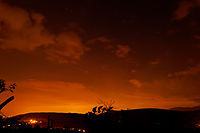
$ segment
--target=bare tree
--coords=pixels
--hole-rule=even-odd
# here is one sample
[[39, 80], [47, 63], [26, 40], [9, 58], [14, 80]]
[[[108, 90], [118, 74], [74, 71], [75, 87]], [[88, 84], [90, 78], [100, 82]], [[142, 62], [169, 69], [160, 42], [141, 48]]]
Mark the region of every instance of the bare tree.
[[99, 114], [103, 114], [103, 113], [111, 111], [114, 107], [113, 108], [113, 104], [116, 103], [112, 100], [110, 101], [105, 101], [100, 99], [96, 102], [102, 106], [98, 106], [97, 108], [97, 106], [92, 109], [92, 111], [95, 115], [96, 113]]
[[114, 100], [106, 101], [99, 99], [98, 103], [100, 104], [104, 104], [103, 105], [104, 108], [102, 108], [106, 111], [110, 111], [114, 108], [113, 105], [115, 102]]
[[12, 91], [16, 88], [16, 84], [15, 83], [10, 85], [7, 87], [6, 86], [5, 80], [1, 80], [0, 78], [0, 93], [5, 92], [3, 91], [7, 91], [14, 92]]

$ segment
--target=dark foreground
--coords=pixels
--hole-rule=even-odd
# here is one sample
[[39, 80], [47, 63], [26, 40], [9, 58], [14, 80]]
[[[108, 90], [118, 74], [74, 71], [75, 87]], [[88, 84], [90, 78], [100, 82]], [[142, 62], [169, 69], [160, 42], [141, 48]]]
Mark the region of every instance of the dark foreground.
[[0, 129], [0, 133], [84, 133], [82, 132], [81, 132], [77, 130], [78, 131], [74, 131], [59, 129], [49, 129], [43, 128], [37, 129], [31, 128], [29, 129]]
[[[155, 129], [151, 128], [145, 129], [135, 129], [133, 128], [132, 130], [128, 130], [124, 129], [125, 130], [120, 129], [116, 130], [112, 130], [112, 131], [108, 129], [109, 130], [103, 129], [105, 130], [100, 129], [95, 132], [96, 131], [92, 132], [88, 132], [91, 133], [200, 133], [200, 130], [198, 129], [190, 129], [174, 130], [174, 131], [167, 129]], [[0, 129], [0, 133], [84, 133], [79, 131], [78, 130], [76, 131], [72, 131], [60, 129]]]
[[[112, 111], [102, 114], [96, 114], [92, 113], [88, 114], [76, 114], [44, 113], [35, 113], [27, 114], [16, 117], [21, 123], [13, 123], [13, 120], [7, 120], [4, 128], [0, 128], [0, 133], [200, 133], [200, 110], [192, 111], [176, 111], [172, 110], [150, 109], [138, 109], [136, 110], [132, 110]], [[39, 121], [43, 121], [37, 126], [31, 125], [27, 126], [27, 125], [23, 123], [24, 121], [32, 119], [32, 118]], [[21, 125], [19, 126], [12, 126], [14, 125]]]

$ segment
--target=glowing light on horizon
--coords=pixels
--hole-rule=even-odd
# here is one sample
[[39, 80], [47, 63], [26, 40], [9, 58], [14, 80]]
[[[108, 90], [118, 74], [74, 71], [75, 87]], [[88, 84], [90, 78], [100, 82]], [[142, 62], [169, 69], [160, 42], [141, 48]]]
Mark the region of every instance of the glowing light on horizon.
[[29, 122], [32, 124], [35, 124], [39, 121], [35, 120], [32, 120], [32, 118]]

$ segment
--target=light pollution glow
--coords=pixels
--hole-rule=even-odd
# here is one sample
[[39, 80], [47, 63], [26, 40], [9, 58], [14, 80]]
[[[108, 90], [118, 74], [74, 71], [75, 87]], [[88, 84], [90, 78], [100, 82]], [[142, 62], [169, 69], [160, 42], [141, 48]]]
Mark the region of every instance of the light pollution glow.
[[[162, 1], [152, 3], [147, 1], [146, 6], [138, 0], [135, 4], [125, 4], [123, 0], [119, 3], [91, 1], [80, 3], [79, 8], [76, 2], [64, 1], [60, 3], [55, 0], [48, 2], [43, 1], [25, 0], [0, 0], [0, 52], [1, 68], [0, 77], [11, 82], [16, 82], [17, 86], [14, 93], [6, 92], [1, 94], [1, 102], [11, 95], [15, 95], [15, 100], [8, 104], [2, 111], [7, 115], [13, 115], [31, 112], [66, 112], [87, 113], [102, 100], [107, 102], [114, 101], [114, 109], [155, 108], [168, 108], [180, 106], [195, 106], [199, 105], [200, 97], [199, 83], [200, 75], [200, 52], [199, 41], [200, 37], [198, 18], [194, 17], [191, 9], [197, 10], [199, 7], [196, 2], [186, 3], [172, 1], [164, 5]], [[193, 6], [187, 6], [188, 3]], [[176, 7], [173, 11], [172, 8]]]

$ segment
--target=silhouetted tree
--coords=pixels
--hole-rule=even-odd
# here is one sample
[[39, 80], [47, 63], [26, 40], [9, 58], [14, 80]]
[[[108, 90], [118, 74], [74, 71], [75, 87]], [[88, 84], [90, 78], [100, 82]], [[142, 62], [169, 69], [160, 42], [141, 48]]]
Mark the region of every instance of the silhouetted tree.
[[110, 132], [113, 128], [112, 115], [113, 114], [109, 112], [113, 109], [113, 107], [114, 101], [108, 101], [108, 102], [101, 100], [100, 99], [98, 103], [102, 105], [98, 106], [95, 106], [92, 110], [92, 112], [89, 112], [87, 116], [87, 124], [89, 132], [93, 133], [96, 132], [94, 133]]
[[114, 102], [115, 103], [113, 100], [109, 101], [104, 101], [100, 99], [99, 98], [99, 102], [97, 103], [102, 104], [103, 104], [103, 106], [99, 106], [98, 109], [98, 113], [103, 114], [103, 113], [111, 111], [114, 107], [113, 106]]
[[0, 93], [5, 92], [3, 91], [7, 91], [14, 92], [12, 91], [16, 88], [16, 84], [15, 83], [10, 85], [7, 87], [6, 86], [5, 80], [1, 80], [0, 78]]
[[[5, 80], [0, 79], [0, 94], [6, 91], [8, 91], [13, 92], [13, 91], [16, 87], [16, 86], [15, 82], [14, 84], [6, 85]], [[12, 96], [7, 99], [7, 100], [0, 104], [0, 113], [5, 116], [1, 111], [1, 109], [11, 101], [14, 99], [14, 96]]]
[[93, 108], [92, 111], [95, 115], [97, 111], [97, 106]]
[[98, 109], [98, 113], [101, 113], [103, 106], [99, 106]]

